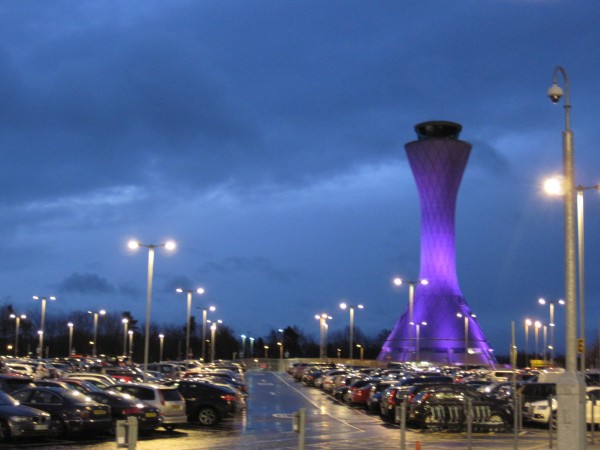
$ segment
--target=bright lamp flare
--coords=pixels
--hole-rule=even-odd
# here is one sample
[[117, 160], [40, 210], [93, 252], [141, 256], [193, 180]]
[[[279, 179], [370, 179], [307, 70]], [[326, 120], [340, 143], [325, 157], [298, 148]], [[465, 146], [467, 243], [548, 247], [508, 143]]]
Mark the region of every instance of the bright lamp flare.
[[564, 195], [563, 180], [557, 177], [547, 179], [544, 183], [544, 188], [545, 192], [551, 195]]

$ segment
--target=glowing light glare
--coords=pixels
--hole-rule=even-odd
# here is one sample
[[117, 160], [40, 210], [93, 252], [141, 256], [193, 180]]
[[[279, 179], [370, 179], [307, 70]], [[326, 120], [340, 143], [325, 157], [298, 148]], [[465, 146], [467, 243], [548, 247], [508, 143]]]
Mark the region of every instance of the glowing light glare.
[[545, 305], [546, 304], [546, 300], [542, 298], [539, 298], [538, 303], [542, 305]]
[[545, 180], [543, 184], [544, 191], [548, 194], [553, 195], [564, 195], [564, 191], [563, 180], [559, 177], [554, 177]]
[[339, 305], [342, 310], [348, 309], [347, 308], [348, 305], [347, 304], [343, 302], [344, 303], [340, 303], [340, 305]]
[[128, 248], [133, 249], [131, 250], [139, 248], [141, 245], [141, 243], [133, 240], [130, 240], [127, 245], [128, 245]]
[[183, 291], [184, 290], [180, 288], [176, 288], [176, 292], [178, 293], [182, 293]]
[[106, 310], [103, 309], [99, 311], [100, 316], [101, 315], [105, 315], [106, 314]]
[[211, 306], [210, 305], [209, 310], [213, 312], [216, 311], [216, 307], [215, 306]]
[[429, 281], [425, 279], [421, 280], [420, 279], [420, 284], [424, 285], [428, 285], [429, 283]]
[[205, 289], [200, 287], [201, 288], [199, 288], [195, 291], [199, 294], [203, 294], [205, 293]]
[[538, 320], [539, 321], [535, 321], [535, 328], [540, 328], [542, 325], [540, 321]]
[[562, 299], [559, 299], [558, 302], [560, 305], [564, 305], [565, 303], [566, 302]]
[[165, 248], [168, 250], [174, 250], [176, 247], [176, 243], [173, 241], [167, 241], [165, 244]]
[[123, 324], [126, 324], [130, 321], [126, 318], [123, 318], [122, 321]]
[[525, 319], [525, 325], [530, 326], [532, 325], [532, 323], [531, 319]]
[[397, 277], [393, 279], [393, 284], [397, 286], [403, 285], [402, 284], [402, 279]]
[[360, 304], [358, 305], [357, 306], [358, 309], [363, 309], [364, 307], [364, 305]]

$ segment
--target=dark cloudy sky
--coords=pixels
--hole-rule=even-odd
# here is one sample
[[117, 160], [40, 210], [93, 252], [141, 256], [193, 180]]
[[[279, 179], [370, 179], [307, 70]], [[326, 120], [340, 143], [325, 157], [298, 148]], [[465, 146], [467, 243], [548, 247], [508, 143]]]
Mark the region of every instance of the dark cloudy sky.
[[[293, 325], [317, 337], [316, 312], [333, 314], [330, 331], [347, 327], [348, 317], [337, 306], [342, 299], [367, 306], [356, 315], [356, 326], [371, 334], [391, 326], [407, 306], [407, 289], [390, 286], [392, 276], [417, 277], [419, 265], [419, 206], [416, 188], [405, 155], [404, 144], [415, 139], [414, 124], [429, 120], [450, 120], [463, 124], [462, 138], [474, 145], [460, 191], [457, 209], [457, 267], [461, 288], [496, 352], [507, 353], [511, 320], [517, 321], [522, 337], [524, 317], [547, 319], [547, 311], [536, 305], [537, 297], [563, 297], [563, 219], [561, 202], [540, 193], [541, 179], [562, 169], [561, 140], [565, 112], [546, 98], [555, 65], [564, 65], [570, 78], [577, 184], [595, 185], [600, 171], [600, 26], [600, 2], [595, 0], [263, 1], [257, 0], [29, 1], [0, 1], [0, 234], [0, 301], [27, 310], [38, 308], [31, 295], [55, 295], [60, 299], [48, 307], [48, 314], [99, 307], [114, 312], [129, 310], [142, 321], [145, 315], [147, 251], [129, 252], [125, 242], [133, 237], [150, 244], [174, 238], [180, 246], [173, 255], [157, 250], [152, 320], [158, 323], [185, 323], [185, 301], [173, 288], [204, 286], [207, 295], [194, 298], [194, 306], [216, 304], [218, 317], [240, 334], [265, 335], [270, 329]], [[600, 317], [600, 199], [594, 191], [586, 193], [587, 329], [592, 340]], [[561, 347], [563, 311], [557, 312], [557, 345]]]

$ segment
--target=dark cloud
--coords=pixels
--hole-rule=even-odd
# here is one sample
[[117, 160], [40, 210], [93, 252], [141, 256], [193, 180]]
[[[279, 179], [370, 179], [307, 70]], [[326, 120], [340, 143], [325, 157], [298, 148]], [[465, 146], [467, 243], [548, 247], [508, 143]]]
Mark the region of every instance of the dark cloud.
[[63, 293], [92, 294], [105, 294], [115, 292], [115, 287], [109, 283], [106, 279], [97, 274], [89, 273], [73, 273], [61, 282], [58, 287], [59, 292]]
[[242, 273], [247, 274], [262, 274], [268, 279], [282, 283], [288, 284], [299, 275], [293, 271], [278, 269], [274, 265], [268, 258], [262, 257], [229, 257], [224, 260], [206, 263], [199, 270], [199, 274], [208, 275], [214, 273], [219, 274], [234, 275]]

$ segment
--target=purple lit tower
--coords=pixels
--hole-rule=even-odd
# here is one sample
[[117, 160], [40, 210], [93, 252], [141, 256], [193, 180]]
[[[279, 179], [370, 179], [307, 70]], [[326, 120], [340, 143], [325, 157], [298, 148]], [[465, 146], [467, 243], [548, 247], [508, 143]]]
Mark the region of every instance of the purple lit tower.
[[[416, 124], [418, 140], [405, 145], [409, 162], [418, 188], [421, 207], [421, 247], [419, 280], [428, 280], [428, 285], [415, 284], [412, 323], [408, 311], [399, 318], [381, 350], [378, 359], [384, 361], [415, 361], [418, 353], [420, 360], [448, 364], [495, 364], [495, 359], [484, 335], [469, 307], [460, 289], [456, 272], [455, 245], [455, 208], [457, 195], [463, 173], [468, 161], [471, 145], [458, 139], [462, 126], [456, 123], [439, 121]], [[418, 328], [413, 324], [420, 324]]]

